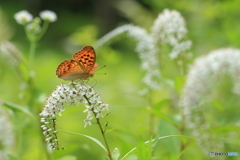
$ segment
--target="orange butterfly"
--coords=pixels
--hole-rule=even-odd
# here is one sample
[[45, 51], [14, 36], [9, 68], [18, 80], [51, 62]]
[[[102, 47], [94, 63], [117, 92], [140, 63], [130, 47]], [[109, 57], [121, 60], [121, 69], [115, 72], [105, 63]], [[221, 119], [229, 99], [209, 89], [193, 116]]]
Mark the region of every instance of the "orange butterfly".
[[85, 80], [89, 78], [89, 77], [93, 77], [94, 73], [98, 66], [96, 62], [95, 64], [96, 59], [96, 55], [93, 47], [91, 46], [86, 46], [81, 50], [73, 55], [73, 59], [69, 59], [64, 61], [57, 67], [56, 74], [59, 77], [57, 78], [61, 78], [65, 80], [77, 80], [75, 79]]

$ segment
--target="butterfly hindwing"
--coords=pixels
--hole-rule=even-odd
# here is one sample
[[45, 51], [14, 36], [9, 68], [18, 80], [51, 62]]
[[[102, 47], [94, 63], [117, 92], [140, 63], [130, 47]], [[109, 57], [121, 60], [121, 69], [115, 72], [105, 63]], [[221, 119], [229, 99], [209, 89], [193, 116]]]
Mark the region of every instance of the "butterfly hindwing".
[[74, 60], [68, 59], [70, 60], [66, 60], [61, 63], [58, 67], [56, 71], [56, 75], [60, 78], [64, 79], [65, 80], [73, 80], [78, 79], [79, 75], [83, 74], [84, 72], [77, 62]]

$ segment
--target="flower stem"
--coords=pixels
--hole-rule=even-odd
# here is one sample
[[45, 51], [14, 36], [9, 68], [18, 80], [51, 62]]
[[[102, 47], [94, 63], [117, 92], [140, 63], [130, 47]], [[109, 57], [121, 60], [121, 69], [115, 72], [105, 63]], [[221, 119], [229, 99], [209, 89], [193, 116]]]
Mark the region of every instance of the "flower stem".
[[29, 58], [29, 63], [30, 71], [33, 70], [34, 59], [36, 46], [36, 42], [34, 41], [30, 41], [30, 45]]
[[48, 27], [49, 23], [49, 21], [44, 21], [41, 32], [36, 39], [37, 41], [40, 40], [46, 31]]
[[[149, 115], [149, 133], [150, 135], [148, 136], [155, 136], [156, 134], [155, 129], [154, 131], [155, 123], [154, 121], [155, 117], [154, 115], [151, 110], [151, 113]], [[151, 108], [149, 109], [153, 110], [152, 95], [151, 88], [149, 92], [149, 97], [148, 102], [149, 100], [149, 105]]]
[[[112, 157], [110, 149], [106, 138], [105, 133], [102, 126], [101, 125], [100, 120], [101, 119], [97, 118], [96, 114], [97, 115], [94, 111], [94, 108], [92, 108], [92, 112], [94, 113], [94, 117], [95, 117], [100, 130], [104, 140], [108, 153], [107, 154], [110, 160], [112, 160]], [[92, 105], [86, 96], [84, 94], [84, 97], [87, 101], [90, 106]]]
[[97, 123], [99, 127], [103, 137], [106, 147], [108, 151], [108, 153], [107, 154], [110, 159], [111, 160], [112, 160], [111, 152], [106, 138], [105, 133], [103, 130], [103, 129], [100, 122], [99, 118], [96, 118], [96, 114], [94, 114], [97, 121]]

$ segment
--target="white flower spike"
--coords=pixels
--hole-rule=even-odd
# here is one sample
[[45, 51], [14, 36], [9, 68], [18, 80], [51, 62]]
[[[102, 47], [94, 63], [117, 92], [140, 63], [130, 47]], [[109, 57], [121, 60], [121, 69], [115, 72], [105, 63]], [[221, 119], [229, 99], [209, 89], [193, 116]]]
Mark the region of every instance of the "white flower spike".
[[56, 16], [55, 12], [47, 10], [43, 11], [40, 12], [40, 17], [44, 20], [51, 22], [53, 22], [57, 20], [57, 14]]
[[[216, 145], [216, 143], [211, 143], [210, 140], [215, 142], [214, 135], [210, 134], [209, 130], [215, 125], [205, 122], [209, 122], [204, 118], [208, 116], [203, 115], [201, 109], [203, 104], [212, 100], [210, 96], [212, 89], [223, 75], [229, 75], [232, 79], [233, 83], [233, 87], [232, 89], [233, 93], [240, 94], [240, 86], [239, 82], [240, 78], [240, 65], [239, 61], [240, 57], [240, 50], [232, 48], [224, 48], [215, 50], [204, 56], [197, 58], [192, 65], [187, 75], [185, 85], [183, 89], [183, 93], [181, 98], [180, 105], [183, 109], [184, 118], [187, 129], [188, 128], [191, 130], [194, 137], [198, 137], [198, 142], [202, 147], [207, 154], [210, 148], [214, 148], [217, 150], [222, 150], [223, 146], [221, 142]], [[238, 126], [238, 124], [235, 125]]]
[[72, 83], [67, 84], [63, 84], [58, 86], [47, 100], [44, 108], [40, 115], [42, 118], [39, 120], [44, 124], [42, 125], [43, 133], [47, 138], [46, 140], [49, 144], [49, 145], [52, 149], [53, 150], [58, 150], [59, 148], [56, 127], [56, 114], [61, 115], [61, 112], [65, 110], [64, 107], [65, 104], [72, 105], [72, 104], [79, 105], [83, 105], [87, 108], [82, 112], [87, 113], [86, 119], [84, 121], [85, 124], [84, 127], [93, 123], [91, 121], [95, 118], [104, 118], [104, 114], [101, 113], [106, 112], [108, 112], [108, 104], [103, 103], [100, 99], [100, 95], [94, 92], [93, 88], [84, 83], [70, 82]]
[[15, 14], [14, 15], [15, 20], [20, 24], [26, 24], [32, 21], [33, 17], [28, 11], [24, 10], [19, 12], [18, 12]]

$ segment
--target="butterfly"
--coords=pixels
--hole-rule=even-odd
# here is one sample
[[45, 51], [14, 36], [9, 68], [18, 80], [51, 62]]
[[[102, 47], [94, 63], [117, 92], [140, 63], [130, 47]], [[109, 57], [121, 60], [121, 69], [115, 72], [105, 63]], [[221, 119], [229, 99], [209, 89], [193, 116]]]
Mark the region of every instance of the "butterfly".
[[59, 65], [56, 70], [56, 76], [57, 74], [58, 78], [61, 78], [65, 80], [75, 80], [79, 79], [81, 80], [85, 80], [91, 77], [93, 77], [94, 73], [98, 66], [96, 62], [96, 55], [93, 47], [91, 46], [86, 46], [81, 50], [73, 55], [73, 59], [70, 59], [66, 60], [59, 64]]

